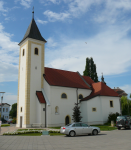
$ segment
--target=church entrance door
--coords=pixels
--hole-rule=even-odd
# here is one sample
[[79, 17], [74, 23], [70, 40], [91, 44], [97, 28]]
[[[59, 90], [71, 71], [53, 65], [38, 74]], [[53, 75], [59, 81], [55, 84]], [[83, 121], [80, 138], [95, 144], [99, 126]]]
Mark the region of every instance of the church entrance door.
[[65, 123], [66, 125], [69, 124], [69, 116], [66, 116], [65, 122], [66, 121]]
[[22, 116], [20, 116], [20, 128], [22, 128]]

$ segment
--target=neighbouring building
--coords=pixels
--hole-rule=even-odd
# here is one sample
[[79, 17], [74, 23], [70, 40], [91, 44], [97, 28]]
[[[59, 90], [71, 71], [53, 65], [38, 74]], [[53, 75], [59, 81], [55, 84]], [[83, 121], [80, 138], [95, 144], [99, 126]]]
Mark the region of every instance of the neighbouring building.
[[[10, 107], [11, 105], [7, 103], [2, 103], [2, 118], [5, 118], [3, 119], [8, 120], [9, 118]], [[0, 105], [0, 115], [1, 113], [1, 103]]]
[[30, 24], [27, 30], [23, 39], [19, 44], [20, 48], [19, 59], [19, 66], [18, 89], [17, 112], [17, 127], [21, 127], [26, 128], [30, 127], [34, 123], [42, 123], [45, 127], [58, 126], [62, 126], [69, 123], [73, 122], [72, 117], [74, 104], [78, 101], [80, 102], [80, 106], [82, 117], [82, 121], [89, 124], [102, 124], [106, 122], [108, 117], [109, 113], [116, 113], [116, 112], [120, 113], [120, 102], [118, 94], [116, 92], [106, 85], [104, 81], [96, 83], [89, 77], [80, 75], [79, 72], [74, 72], [63, 70], [45, 67], [44, 62], [45, 58], [45, 43], [47, 42], [42, 36], [38, 28], [34, 19], [34, 11], [33, 16]]
[[126, 96], [129, 94], [125, 93], [126, 92], [118, 87], [116, 89], [115, 86], [113, 90], [119, 94], [117, 95], [121, 96], [119, 97]]

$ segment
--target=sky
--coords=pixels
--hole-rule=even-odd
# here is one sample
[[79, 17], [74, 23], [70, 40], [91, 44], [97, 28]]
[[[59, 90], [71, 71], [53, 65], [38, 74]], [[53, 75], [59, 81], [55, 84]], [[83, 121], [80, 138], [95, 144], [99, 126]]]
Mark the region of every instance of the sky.
[[104, 74], [104, 79], [108, 86], [112, 88], [117, 87], [124, 89], [126, 93], [131, 94], [131, 0], [36, 0], [0, 0], [0, 92], [5, 92], [3, 102], [7, 103], [12, 104], [17, 102], [18, 84], [18, 76], [19, 54], [19, 48], [18, 43], [22, 40], [31, 21], [32, 17], [32, 9], [34, 5], [34, 17], [40, 31], [42, 35], [47, 41], [45, 48], [45, 66], [47, 67], [60, 69], [77, 72], [78, 70], [83, 76], [83, 72], [85, 68], [86, 62], [86, 57], [92, 57], [97, 68], [97, 72], [100, 82], [102, 73]]

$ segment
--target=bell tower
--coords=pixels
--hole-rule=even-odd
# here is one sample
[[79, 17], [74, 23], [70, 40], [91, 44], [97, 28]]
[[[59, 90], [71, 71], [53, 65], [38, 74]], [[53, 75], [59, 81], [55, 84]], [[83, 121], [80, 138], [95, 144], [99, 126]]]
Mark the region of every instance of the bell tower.
[[25, 127], [23, 128], [29, 127], [32, 125], [31, 124], [36, 122], [36, 91], [41, 91], [41, 88], [43, 88], [43, 84], [44, 64], [44, 55], [45, 43], [47, 42], [42, 36], [38, 28], [34, 19], [34, 8], [32, 14], [32, 19], [30, 24], [24, 36], [24, 37], [19, 44], [20, 48], [19, 57], [19, 69], [18, 86], [18, 90], [17, 109], [17, 127]]

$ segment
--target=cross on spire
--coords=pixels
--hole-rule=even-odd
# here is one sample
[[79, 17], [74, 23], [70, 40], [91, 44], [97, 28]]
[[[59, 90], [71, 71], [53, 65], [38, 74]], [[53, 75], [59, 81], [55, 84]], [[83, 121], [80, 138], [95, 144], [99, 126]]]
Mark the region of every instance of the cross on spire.
[[32, 14], [32, 19], [34, 19], [34, 7], [33, 5]]

